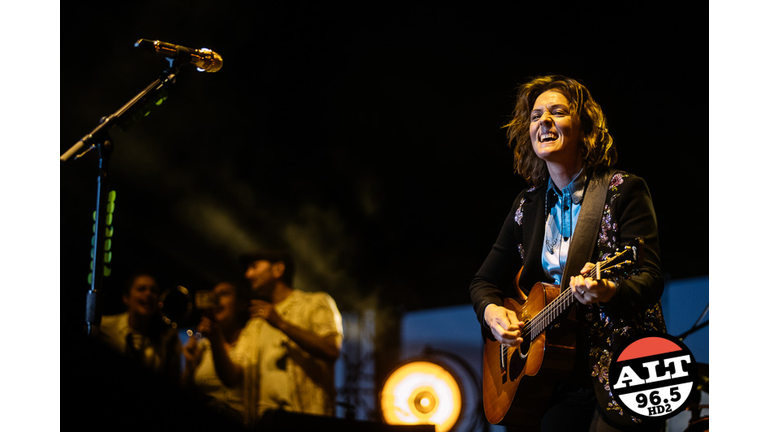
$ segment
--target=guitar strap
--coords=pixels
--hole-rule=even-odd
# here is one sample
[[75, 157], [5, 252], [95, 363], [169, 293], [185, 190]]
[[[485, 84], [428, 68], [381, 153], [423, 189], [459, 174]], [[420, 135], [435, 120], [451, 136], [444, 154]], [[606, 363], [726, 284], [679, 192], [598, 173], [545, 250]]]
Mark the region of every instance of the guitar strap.
[[600, 223], [610, 181], [617, 170], [610, 170], [600, 175], [594, 174], [588, 183], [579, 217], [573, 235], [573, 241], [569, 249], [561, 285], [561, 290], [568, 289], [570, 277], [578, 275], [584, 264], [590, 262], [600, 228]]

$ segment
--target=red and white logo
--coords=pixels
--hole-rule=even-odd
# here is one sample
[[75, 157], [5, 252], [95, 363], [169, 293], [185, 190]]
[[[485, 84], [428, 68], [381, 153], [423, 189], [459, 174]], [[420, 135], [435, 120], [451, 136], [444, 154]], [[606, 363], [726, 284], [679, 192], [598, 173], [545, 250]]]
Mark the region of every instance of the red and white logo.
[[696, 388], [697, 380], [697, 367], [693, 356], [690, 351], [682, 342], [667, 334], [654, 332], [644, 334], [631, 340], [614, 354], [614, 358], [609, 370], [610, 385], [613, 396], [620, 405], [637, 417], [648, 419], [668, 419], [685, 409]]

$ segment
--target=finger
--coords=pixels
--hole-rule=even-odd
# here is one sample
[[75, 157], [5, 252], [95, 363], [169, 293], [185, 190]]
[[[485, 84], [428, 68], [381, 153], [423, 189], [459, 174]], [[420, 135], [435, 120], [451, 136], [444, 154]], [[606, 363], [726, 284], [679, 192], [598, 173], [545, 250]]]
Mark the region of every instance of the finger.
[[504, 345], [510, 346], [514, 346], [518, 345], [522, 342], [522, 338], [514, 337], [509, 337], [506, 335], [497, 333], [493, 333], [497, 341]]
[[577, 288], [575, 287], [572, 289], [574, 298], [579, 302], [586, 305], [588, 303], [587, 300], [586, 296], [587, 292], [582, 288]]
[[516, 347], [522, 344], [524, 339], [520, 338], [503, 338], [501, 342], [504, 346], [505, 345], [512, 347]]
[[519, 339], [521, 339], [522, 333], [521, 329], [515, 328], [505, 328], [502, 326], [498, 326], [496, 329], [496, 333], [499, 337], [501, 341], [502, 340], [506, 343], [510, 343]]
[[518, 319], [517, 314], [513, 311], [507, 310], [504, 316], [504, 321], [508, 324], [506, 329], [517, 329], [525, 325], [525, 322]]
[[574, 281], [573, 277], [570, 286], [571, 292], [576, 296], [580, 295], [584, 290], [584, 289], [583, 285], [580, 285], [574, 282]]
[[506, 328], [502, 325], [496, 324], [492, 329], [493, 332], [497, 339], [502, 342], [511, 339], [517, 338], [517, 335], [513, 335], [511, 331]]
[[579, 279], [577, 279], [582, 277], [580, 276], [571, 276], [569, 281], [569, 285], [571, 288], [571, 289], [575, 291], [575, 286], [578, 285], [579, 281]]
[[496, 331], [500, 334], [506, 337], [512, 337], [513, 333], [519, 330], [519, 327], [516, 322], [510, 322], [505, 319], [501, 319], [494, 322], [496, 327]]
[[506, 325], [506, 330], [512, 331], [521, 329], [525, 324], [526, 323], [517, 319], [512, 319], [510, 320], [506, 320], [507, 326]]
[[583, 276], [579, 275], [571, 277], [570, 283], [569, 285], [574, 292], [575, 293], [579, 293], [587, 291], [590, 287], [589, 278], [584, 278]]

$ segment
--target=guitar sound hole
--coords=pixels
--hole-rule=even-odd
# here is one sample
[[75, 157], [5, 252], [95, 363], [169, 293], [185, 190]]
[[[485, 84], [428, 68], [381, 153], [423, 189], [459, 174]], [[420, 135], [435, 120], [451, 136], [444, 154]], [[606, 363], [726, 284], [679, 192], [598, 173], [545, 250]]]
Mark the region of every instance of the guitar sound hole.
[[523, 358], [527, 357], [530, 347], [530, 343], [531, 343], [530, 339], [526, 337], [519, 347], [518, 350], [519, 356]]
[[519, 346], [514, 351], [509, 358], [508, 367], [508, 372], [511, 380], [515, 380], [520, 377], [526, 363], [530, 347], [530, 339], [524, 337], [524, 342]]

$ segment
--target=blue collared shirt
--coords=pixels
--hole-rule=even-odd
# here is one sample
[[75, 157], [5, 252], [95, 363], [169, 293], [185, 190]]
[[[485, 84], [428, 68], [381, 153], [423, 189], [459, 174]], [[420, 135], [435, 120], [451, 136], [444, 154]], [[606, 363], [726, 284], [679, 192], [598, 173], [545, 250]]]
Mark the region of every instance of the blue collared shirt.
[[556, 284], [560, 284], [567, 258], [568, 251], [581, 208], [585, 189], [586, 177], [583, 169], [572, 182], [560, 191], [550, 177], [547, 191], [546, 202], [548, 212], [544, 236], [544, 246], [542, 252], [542, 265], [545, 272], [553, 278]]

